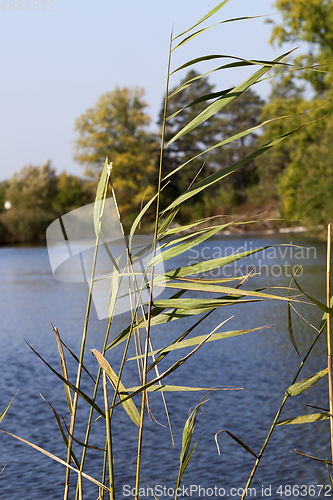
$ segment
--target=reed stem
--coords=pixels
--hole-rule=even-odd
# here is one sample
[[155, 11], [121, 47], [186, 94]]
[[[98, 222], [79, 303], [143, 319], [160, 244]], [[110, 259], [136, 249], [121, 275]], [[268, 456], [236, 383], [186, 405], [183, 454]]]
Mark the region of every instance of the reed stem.
[[[332, 459], [333, 464], [333, 397], [332, 374], [332, 362], [331, 339], [331, 316], [329, 311], [327, 314], [327, 341], [328, 363], [328, 373], [329, 395], [330, 422], [331, 451]], [[331, 295], [330, 290], [331, 258], [331, 235], [332, 225], [330, 224], [328, 225], [327, 248], [327, 307], [330, 308], [330, 299]]]

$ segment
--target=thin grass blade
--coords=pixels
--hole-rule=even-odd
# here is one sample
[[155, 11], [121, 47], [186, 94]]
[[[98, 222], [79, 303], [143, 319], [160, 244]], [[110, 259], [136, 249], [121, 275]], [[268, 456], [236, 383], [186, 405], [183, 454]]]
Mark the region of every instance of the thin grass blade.
[[5, 415], [12, 403], [17, 394], [18, 393], [16, 393], [6, 407], [2, 412], [0, 415], [0, 422], [2, 421]]
[[[68, 448], [68, 441], [65, 433], [62, 426], [60, 418], [58, 414], [52, 405], [40, 394], [41, 398], [48, 404], [53, 413], [56, 420], [57, 425], [63, 440], [65, 444], [66, 448]], [[72, 449], [71, 451], [71, 455], [74, 462], [77, 467], [80, 468], [80, 464], [78, 460], [73, 451]]]
[[91, 406], [104, 418], [105, 418], [105, 414], [104, 413], [94, 401], [82, 391], [72, 384], [67, 380], [52, 367], [28, 342], [24, 339], [27, 344], [31, 349], [56, 376], [66, 384], [84, 400]]
[[[63, 377], [67, 380], [69, 380], [68, 374], [65, 357], [59, 332], [57, 328], [53, 326], [53, 329], [55, 333], [56, 337], [57, 344], [59, 352], [61, 364], [61, 369]], [[73, 409], [71, 393], [69, 388], [67, 384], [64, 384], [65, 392], [66, 397], [70, 415], [74, 414], [73, 413]], [[54, 409], [51, 406], [52, 410]]]
[[253, 456], [257, 459], [258, 457], [251, 448], [247, 445], [241, 440], [239, 438], [229, 431], [225, 430], [220, 430], [215, 436], [215, 440], [217, 444], [218, 451], [219, 453], [219, 448], [217, 440], [217, 434], [225, 432], [236, 442], [244, 449]]
[[172, 39], [175, 40], [187, 33], [202, 23], [208, 19], [221, 9], [229, 0], [225, 0], [222, 2], [209, 12], [195, 24], [191, 27], [185, 31], [184, 31]]

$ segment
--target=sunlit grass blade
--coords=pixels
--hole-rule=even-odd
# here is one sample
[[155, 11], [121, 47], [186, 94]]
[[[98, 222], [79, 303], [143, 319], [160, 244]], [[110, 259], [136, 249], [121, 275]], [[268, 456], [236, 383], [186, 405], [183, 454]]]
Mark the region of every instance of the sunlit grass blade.
[[197, 415], [199, 409], [204, 403], [207, 395], [205, 395], [200, 402], [191, 413], [186, 422], [183, 430], [182, 443], [182, 448], [180, 456], [180, 466], [177, 480], [176, 485], [176, 491], [180, 485], [182, 477], [197, 443], [196, 442], [190, 454], [189, 451], [196, 421]]
[[89, 475], [83, 472], [67, 463], [63, 460], [42, 448], [22, 438], [8, 432], [1, 430], [0, 431], [26, 444], [59, 463], [70, 469], [78, 474], [82, 474], [82, 476], [107, 491], [109, 491], [109, 488], [101, 483], [97, 480]]
[[297, 454], [313, 460], [325, 463], [329, 465], [333, 465], [331, 461], [323, 459], [318, 458], [307, 454], [300, 451], [296, 449], [294, 450], [296, 451], [291, 451], [291, 453]]
[[[201, 112], [189, 123], [182, 129], [167, 143], [165, 147], [169, 145], [179, 138], [186, 134], [197, 127], [234, 100], [264, 75], [272, 66], [265, 66], [256, 72], [239, 85], [234, 88], [230, 94], [230, 96], [226, 95], [219, 99], [218, 99], [208, 106]], [[271, 63], [278, 62], [285, 57], [293, 51], [289, 51], [276, 59]]]
[[[66, 362], [62, 346], [62, 344], [59, 332], [57, 328], [52, 325], [53, 327], [53, 331], [55, 332], [57, 344], [59, 352], [61, 364], [61, 369], [63, 377], [67, 380], [69, 380]], [[64, 384], [65, 392], [68, 406], [70, 415], [72, 415], [73, 411], [72, 400], [70, 390], [67, 384]], [[52, 410], [54, 409], [51, 406]]]
[[308, 389], [317, 382], [328, 373], [328, 368], [324, 369], [324, 370], [320, 371], [315, 374], [300, 381], [292, 385], [287, 389], [286, 394], [287, 395], [292, 397], [297, 395], [303, 392]]
[[[226, 387], [228, 388], [220, 387], [207, 388], [205, 387], [193, 387], [187, 386], [169, 385], [163, 384], [161, 385], [154, 385], [150, 386], [147, 390], [149, 392], [186, 392], [209, 391], [232, 390], [243, 390], [243, 388], [233, 387]], [[129, 388], [128, 387], [127, 392], [133, 392], [138, 390], [141, 387], [140, 386]]]
[[158, 233], [157, 234], [158, 238], [167, 230], [169, 226], [176, 216], [179, 211], [179, 208], [177, 207], [167, 215], [160, 225], [158, 229]]
[[[99, 364], [106, 374], [115, 389], [118, 384], [118, 395], [120, 402], [122, 402], [124, 395], [128, 395], [128, 389], [127, 391], [121, 381], [119, 381], [117, 376], [108, 362], [100, 352], [93, 348], [92, 352], [96, 358]], [[124, 409], [134, 423], [139, 427], [140, 423], [140, 416], [138, 411], [133, 401], [131, 400], [122, 403]]]
[[293, 280], [295, 283], [297, 287], [308, 299], [320, 309], [326, 313], [328, 313], [329, 312], [332, 316], [333, 314], [333, 309], [332, 307], [328, 308], [325, 304], [319, 301], [311, 296], [302, 289], [296, 280], [294, 274], [293, 276]]
[[242, 17], [229, 19], [216, 23], [213, 25], [203, 28], [188, 36], [176, 45], [172, 50], [173, 51], [191, 40], [200, 34], [216, 26], [221, 25], [227, 23], [245, 20], [249, 20], [259, 18], [265, 16], [248, 16], [246, 17]]
[[66, 384], [79, 396], [84, 400], [91, 406], [104, 418], [105, 418], [105, 414], [104, 413], [94, 401], [82, 391], [75, 386], [67, 380], [52, 367], [28, 342], [24, 339], [27, 344], [31, 349], [56, 376]]
[[[52, 405], [40, 394], [40, 395], [44, 401], [48, 404], [53, 413], [56, 420], [57, 425], [63, 440], [67, 449], [68, 446], [68, 441], [65, 433], [62, 426], [60, 418], [58, 414]], [[80, 466], [79, 462], [72, 449], [71, 451], [71, 455], [74, 462], [77, 467], [79, 468]]]
[[0, 416], [0, 422], [2, 421], [6, 413], [11, 405], [13, 401], [16, 396], [17, 393], [16, 393], [6, 407], [1, 413]]
[[296, 424], [300, 424], [311, 423], [329, 419], [330, 417], [329, 411], [324, 413], [317, 413], [304, 415], [284, 420], [277, 423], [277, 426], [282, 425]]
[[218, 452], [220, 455], [220, 450], [217, 439], [217, 434], [225, 432], [236, 442], [244, 449], [249, 453], [256, 458], [258, 458], [258, 457], [251, 448], [247, 445], [241, 440], [236, 436], [234, 434], [227, 430], [221, 430], [215, 434], [215, 439], [217, 446]]
[[210, 11], [202, 18], [195, 24], [191, 27], [189, 28], [185, 31], [174, 37], [173, 40], [174, 40], [182, 36], [190, 31], [208, 19], [221, 9], [229, 0], [225, 0], [222, 2]]
[[102, 217], [104, 209], [104, 203], [101, 202], [105, 201], [108, 183], [111, 173], [112, 163], [108, 164], [108, 158], [106, 157], [103, 169], [99, 181], [97, 188], [95, 200], [94, 211], [94, 224], [95, 232], [96, 236], [100, 235], [100, 224]]
[[[299, 357], [301, 358], [301, 356], [298, 349], [295, 337], [294, 337], [292, 324], [291, 309], [291, 305], [290, 300], [288, 300], [288, 331], [290, 339]], [[288, 299], [291, 299], [290, 298], [290, 289], [289, 287], [288, 295]]]

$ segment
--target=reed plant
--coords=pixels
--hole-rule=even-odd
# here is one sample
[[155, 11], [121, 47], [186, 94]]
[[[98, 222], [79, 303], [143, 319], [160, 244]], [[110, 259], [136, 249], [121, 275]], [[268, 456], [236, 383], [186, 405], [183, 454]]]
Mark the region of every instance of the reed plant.
[[[165, 392], [183, 392], [203, 391], [204, 395], [187, 420], [184, 427], [178, 474], [175, 486], [176, 497], [184, 474], [198, 443], [191, 444], [198, 411], [204, 405], [207, 394], [212, 388], [170, 385], [166, 379], [208, 342], [222, 341], [227, 338], [244, 335], [258, 329], [227, 330], [224, 321], [202, 335], [191, 335], [196, 329], [205, 329], [205, 320], [219, 308], [240, 304], [271, 300], [284, 301], [288, 307], [289, 332], [292, 343], [298, 352], [291, 321], [291, 308], [305, 299], [295, 276], [293, 280], [298, 290], [296, 294], [260, 289], [245, 290], [242, 286], [250, 280], [250, 275], [213, 279], [210, 273], [268, 248], [262, 247], [177, 268], [172, 268], [172, 258], [182, 255], [233, 225], [250, 224], [251, 220], [238, 220], [215, 224], [213, 219], [190, 221], [184, 226], [175, 225], [177, 214], [185, 202], [189, 202], [200, 193], [247, 164], [303, 127], [306, 123], [269, 142], [239, 161], [196, 182], [195, 178], [186, 191], [161, 210], [161, 197], [170, 177], [181, 169], [191, 169], [191, 161], [199, 157], [205, 158], [211, 151], [259, 130], [272, 120], [287, 120], [287, 116], [273, 118], [247, 130], [243, 130], [202, 152], [163, 177], [163, 151], [181, 137], [195, 129], [254, 85], [270, 77], [268, 71], [277, 67], [282, 71], [299, 69], [283, 61], [291, 52], [284, 53], [272, 61], [242, 58], [219, 54], [195, 57], [172, 70], [172, 54], [210, 28], [222, 29], [224, 23], [246, 22], [249, 18], [227, 19], [208, 26], [204, 25], [212, 16], [219, 13], [228, 0], [224, 0], [190, 28], [170, 38], [158, 178], [156, 193], [145, 205], [135, 219], [128, 236], [124, 232], [115, 192], [112, 186], [112, 162], [106, 159], [97, 189], [92, 222], [96, 237], [88, 298], [80, 351], [77, 355], [69, 350], [54, 326], [61, 363], [61, 373], [52, 367], [40, 354], [30, 347], [64, 385], [70, 423], [65, 427], [55, 407], [50, 406], [67, 450], [67, 460], [62, 459], [18, 436], [13, 436], [65, 466], [64, 500], [70, 498], [70, 480], [76, 481], [76, 488], [72, 498], [84, 498], [84, 478], [96, 485], [96, 499], [119, 498], [114, 467], [114, 441], [118, 432], [114, 425], [114, 413], [123, 410], [128, 414], [128, 425], [137, 438], [137, 450], [135, 482], [136, 499], [139, 495], [142, 466], [142, 449], [145, 436], [145, 420], [150, 412], [150, 399], [158, 392], [164, 406], [172, 440], [173, 432]], [[189, 106], [205, 102], [207, 107], [165, 144], [166, 123], [176, 115], [168, 116], [168, 102], [175, 95], [212, 71], [224, 71], [231, 67], [260, 67], [249, 77], [234, 87], [211, 94], [198, 96]], [[108, 318], [103, 345], [92, 350], [96, 360], [96, 374], [89, 372], [84, 362], [87, 351], [87, 338], [94, 286], [101, 278], [96, 276], [97, 257], [103, 249], [109, 257], [110, 273], [103, 279], [112, 279], [108, 308]], [[328, 368], [302, 381], [296, 381], [317, 340], [326, 326], [327, 319], [332, 311], [330, 307], [305, 294], [307, 298], [325, 313], [316, 337], [301, 363], [293, 382], [287, 391], [260, 452], [256, 454], [249, 446], [228, 430], [229, 436], [255, 458], [255, 463], [244, 491], [244, 498], [264, 453], [275, 426], [294, 422], [278, 421], [287, 399], [305, 390], [327, 373]], [[106, 202], [111, 196], [125, 243], [124, 255], [114, 255], [103, 231]], [[104, 458], [99, 477], [94, 477], [85, 470], [86, 456], [92, 447], [89, 440], [92, 426], [101, 426], [99, 449]], [[224, 63], [182, 84], [170, 94], [169, 85], [172, 75], [201, 62], [219, 63]], [[122, 293], [120, 288], [129, 275], [131, 284], [125, 294], [131, 302], [131, 318], [126, 328], [121, 331], [114, 331], [116, 309]], [[148, 210], [154, 208], [155, 213], [154, 233], [148, 246], [137, 246], [135, 237]], [[89, 411], [84, 442], [78, 442], [75, 435], [79, 397], [88, 405]], [[157, 335], [161, 325], [169, 326], [174, 338], [161, 349], [154, 350], [151, 333], [153, 327]], [[137, 363], [139, 385], [129, 388], [124, 385], [124, 376], [130, 363]], [[77, 364], [76, 382], [69, 379], [65, 356], [72, 356]], [[161, 361], [168, 358], [170, 352], [178, 353], [178, 349], [185, 349], [187, 353], [161, 370]], [[148, 259], [141, 280], [137, 279], [135, 265], [144, 254]], [[82, 390], [82, 377], [90, 377], [94, 382], [94, 389], [90, 395]], [[113, 352], [118, 352], [123, 345], [118, 373], [111, 367], [116, 364]], [[182, 331], [182, 318], [193, 318], [192, 326]], [[136, 356], [129, 358], [130, 344], [135, 344]], [[75, 441], [81, 449], [80, 456], [72, 450]], [[164, 289], [163, 298], [156, 298], [155, 290]], [[166, 263], [172, 269], [161, 271], [158, 266]], [[105, 406], [97, 404], [101, 396]], [[327, 411], [317, 419], [327, 418]], [[121, 267], [121, 259], [125, 259], [126, 265]], [[138, 406], [136, 395], [142, 400]], [[193, 297], [193, 292], [200, 297]]]

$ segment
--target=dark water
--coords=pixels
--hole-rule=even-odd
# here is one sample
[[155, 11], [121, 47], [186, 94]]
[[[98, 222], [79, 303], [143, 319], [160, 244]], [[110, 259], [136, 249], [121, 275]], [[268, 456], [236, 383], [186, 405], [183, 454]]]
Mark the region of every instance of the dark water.
[[[222, 327], [224, 331], [272, 325], [269, 329], [206, 344], [174, 374], [166, 380], [171, 384], [211, 387], [219, 386], [244, 389], [211, 392], [203, 412], [199, 412], [194, 436], [199, 442], [183, 478], [184, 485], [193, 498], [218, 498], [223, 494], [239, 498], [234, 488], [243, 488], [254, 463], [254, 458], [224, 433], [219, 435], [221, 454], [217, 453], [214, 436], [219, 430], [230, 430], [258, 454], [286, 389], [291, 383], [299, 365], [299, 359], [288, 337], [286, 302], [266, 302], [219, 308], [192, 335], [208, 334], [220, 322], [235, 315]], [[40, 394], [70, 423], [63, 385], [26, 345], [24, 338], [56, 369], [60, 370], [56, 341], [49, 320], [57, 326], [63, 339], [74, 352], [79, 353], [88, 290], [85, 284], [58, 282], [52, 275], [46, 248], [0, 248], [1, 324], [0, 344], [1, 378], [0, 412], [19, 389], [16, 398], [1, 424], [1, 429], [17, 435], [66, 460], [66, 450], [51, 410]], [[326, 465], [291, 453], [296, 448], [311, 455], [325, 459], [330, 457], [328, 421], [311, 424], [283, 426], [275, 430], [252, 485], [256, 490], [255, 498], [311, 498], [319, 496], [319, 485], [329, 485]], [[216, 239], [198, 249], [205, 259], [224, 255], [246, 244], [247, 249], [282, 242], [312, 247], [310, 251], [282, 248], [271, 255], [267, 250], [257, 258], [248, 259], [241, 265], [257, 268], [263, 276], [252, 278], [251, 287], [289, 286], [290, 266], [304, 265], [299, 282], [303, 288], [317, 298], [325, 301], [325, 245], [304, 237], [279, 235], [258, 237]], [[0, 465], [7, 465], [0, 478], [0, 498], [33, 500], [62, 498], [65, 468], [27, 445], [5, 434], [0, 434]], [[183, 426], [191, 409], [199, 402], [203, 393], [166, 393], [175, 437], [175, 450], [172, 446], [168, 429], [146, 419], [145, 423], [141, 487], [174, 488], [178, 471]], [[121, 407], [117, 409], [113, 423], [116, 492], [118, 498], [132, 498], [128, 493], [135, 485], [135, 474], [137, 430]], [[287, 401], [282, 419], [318, 411], [308, 408], [307, 404], [327, 408], [327, 379], [324, 378], [308, 391]], [[164, 346], [185, 331], [195, 320], [181, 319], [168, 326], [154, 327], [152, 331], [154, 347]], [[293, 326], [300, 352], [303, 356], [317, 332], [294, 313]], [[326, 346], [324, 338], [319, 341], [302, 373], [302, 379], [326, 367]], [[86, 348], [102, 349], [107, 321], [99, 321], [93, 309]], [[89, 449], [85, 471], [99, 480], [103, 453]], [[150, 399], [152, 413], [157, 421], [165, 425], [166, 421], [160, 394], [153, 394]], [[88, 406], [80, 400], [76, 431], [76, 438], [83, 441]], [[314, 307], [301, 305], [296, 307], [313, 326], [320, 325], [321, 312]], [[93, 425], [91, 445], [104, 446], [105, 435], [104, 421], [100, 420]], [[138, 384], [135, 362], [127, 362], [123, 383], [130, 387]], [[128, 325], [129, 318], [122, 314], [114, 321], [111, 338]], [[170, 268], [188, 264], [198, 258], [193, 250], [187, 256], [168, 263]], [[109, 351], [108, 359], [117, 372], [119, 366], [122, 347]], [[85, 499], [98, 499], [97, 487], [84, 480]], [[176, 350], [161, 363], [161, 372], [185, 353]], [[96, 361], [88, 351], [85, 364], [94, 374], [97, 370]], [[68, 356], [69, 376], [74, 383], [76, 370], [75, 362]], [[94, 384], [84, 375], [82, 389], [91, 395]], [[76, 476], [73, 472], [70, 498], [74, 498]], [[328, 487], [321, 490], [321, 498], [330, 494]], [[290, 494], [288, 485], [301, 487]], [[165, 498], [170, 497], [172, 490], [164, 490]], [[80, 446], [73, 448], [80, 457]], [[262, 487], [271, 489], [262, 494]], [[200, 485], [200, 493], [194, 489]]]

